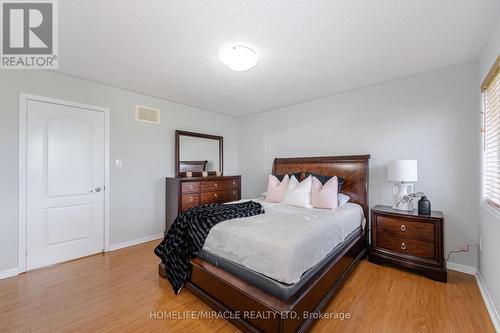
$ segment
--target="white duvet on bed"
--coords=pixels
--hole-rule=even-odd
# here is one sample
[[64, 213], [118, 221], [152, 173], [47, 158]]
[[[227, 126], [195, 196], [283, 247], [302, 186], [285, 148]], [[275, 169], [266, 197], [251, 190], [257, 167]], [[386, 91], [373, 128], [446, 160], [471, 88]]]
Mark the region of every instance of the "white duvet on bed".
[[218, 224], [211, 229], [205, 242], [203, 249], [216, 255], [232, 261], [283, 283], [292, 284], [299, 281], [303, 273], [314, 266], [327, 256], [331, 251], [359, 226], [364, 226], [364, 215], [361, 206], [352, 203], [348, 203], [334, 210], [313, 209], [292, 207], [281, 204], [263, 202], [258, 199], [252, 199], [264, 205], [266, 213], [256, 216], [225, 221]]

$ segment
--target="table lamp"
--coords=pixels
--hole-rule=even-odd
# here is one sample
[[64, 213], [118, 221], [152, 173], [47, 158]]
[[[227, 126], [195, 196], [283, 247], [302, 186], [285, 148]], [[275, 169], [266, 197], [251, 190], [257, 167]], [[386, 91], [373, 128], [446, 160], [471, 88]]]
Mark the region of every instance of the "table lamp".
[[404, 196], [413, 193], [413, 184], [410, 183], [418, 181], [417, 172], [417, 160], [394, 160], [388, 162], [387, 169], [388, 181], [396, 183], [393, 186], [393, 195], [394, 203], [393, 208], [398, 210], [413, 211], [413, 204], [411, 201], [406, 203], [404, 202], [398, 203]]

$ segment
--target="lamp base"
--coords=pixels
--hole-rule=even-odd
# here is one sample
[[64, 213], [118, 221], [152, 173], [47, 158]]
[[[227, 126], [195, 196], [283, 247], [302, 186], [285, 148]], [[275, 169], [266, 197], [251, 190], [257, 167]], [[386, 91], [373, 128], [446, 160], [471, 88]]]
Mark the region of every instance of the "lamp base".
[[393, 209], [405, 211], [412, 211], [414, 210], [413, 206], [413, 202], [405, 203], [403, 202], [398, 204], [399, 201], [406, 195], [413, 193], [413, 184], [402, 183], [398, 183], [393, 185], [393, 201], [394, 199]]

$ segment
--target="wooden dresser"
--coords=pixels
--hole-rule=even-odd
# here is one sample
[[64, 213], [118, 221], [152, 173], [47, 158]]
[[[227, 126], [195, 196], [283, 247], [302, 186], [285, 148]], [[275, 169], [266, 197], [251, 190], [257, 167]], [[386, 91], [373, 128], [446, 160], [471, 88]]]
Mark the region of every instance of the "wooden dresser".
[[371, 231], [371, 249], [369, 257], [371, 262], [380, 263], [390, 263], [418, 271], [435, 280], [446, 282], [447, 278], [444, 256], [444, 240], [443, 229], [444, 218], [442, 212], [432, 211], [430, 216], [418, 215], [416, 211], [400, 211], [388, 206], [376, 206], [372, 208]]
[[166, 229], [168, 230], [180, 212], [201, 204], [218, 203], [222, 203], [234, 201], [241, 199], [241, 176], [216, 176], [202, 177], [182, 178], [178, 177], [174, 178], [166, 178]]

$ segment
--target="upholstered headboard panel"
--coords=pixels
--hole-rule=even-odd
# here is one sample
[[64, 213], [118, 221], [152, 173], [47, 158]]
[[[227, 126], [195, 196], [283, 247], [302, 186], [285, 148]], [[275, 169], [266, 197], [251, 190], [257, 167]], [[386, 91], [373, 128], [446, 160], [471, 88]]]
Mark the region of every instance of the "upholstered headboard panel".
[[344, 178], [345, 182], [342, 189], [342, 193], [350, 196], [352, 202], [362, 205], [367, 221], [369, 217], [368, 188], [369, 166], [369, 161], [370, 155], [355, 155], [353, 156], [338, 156], [316, 157], [284, 158], [275, 158], [272, 171], [273, 174], [288, 174], [297, 172], [312, 173], [331, 176], [336, 176]]

